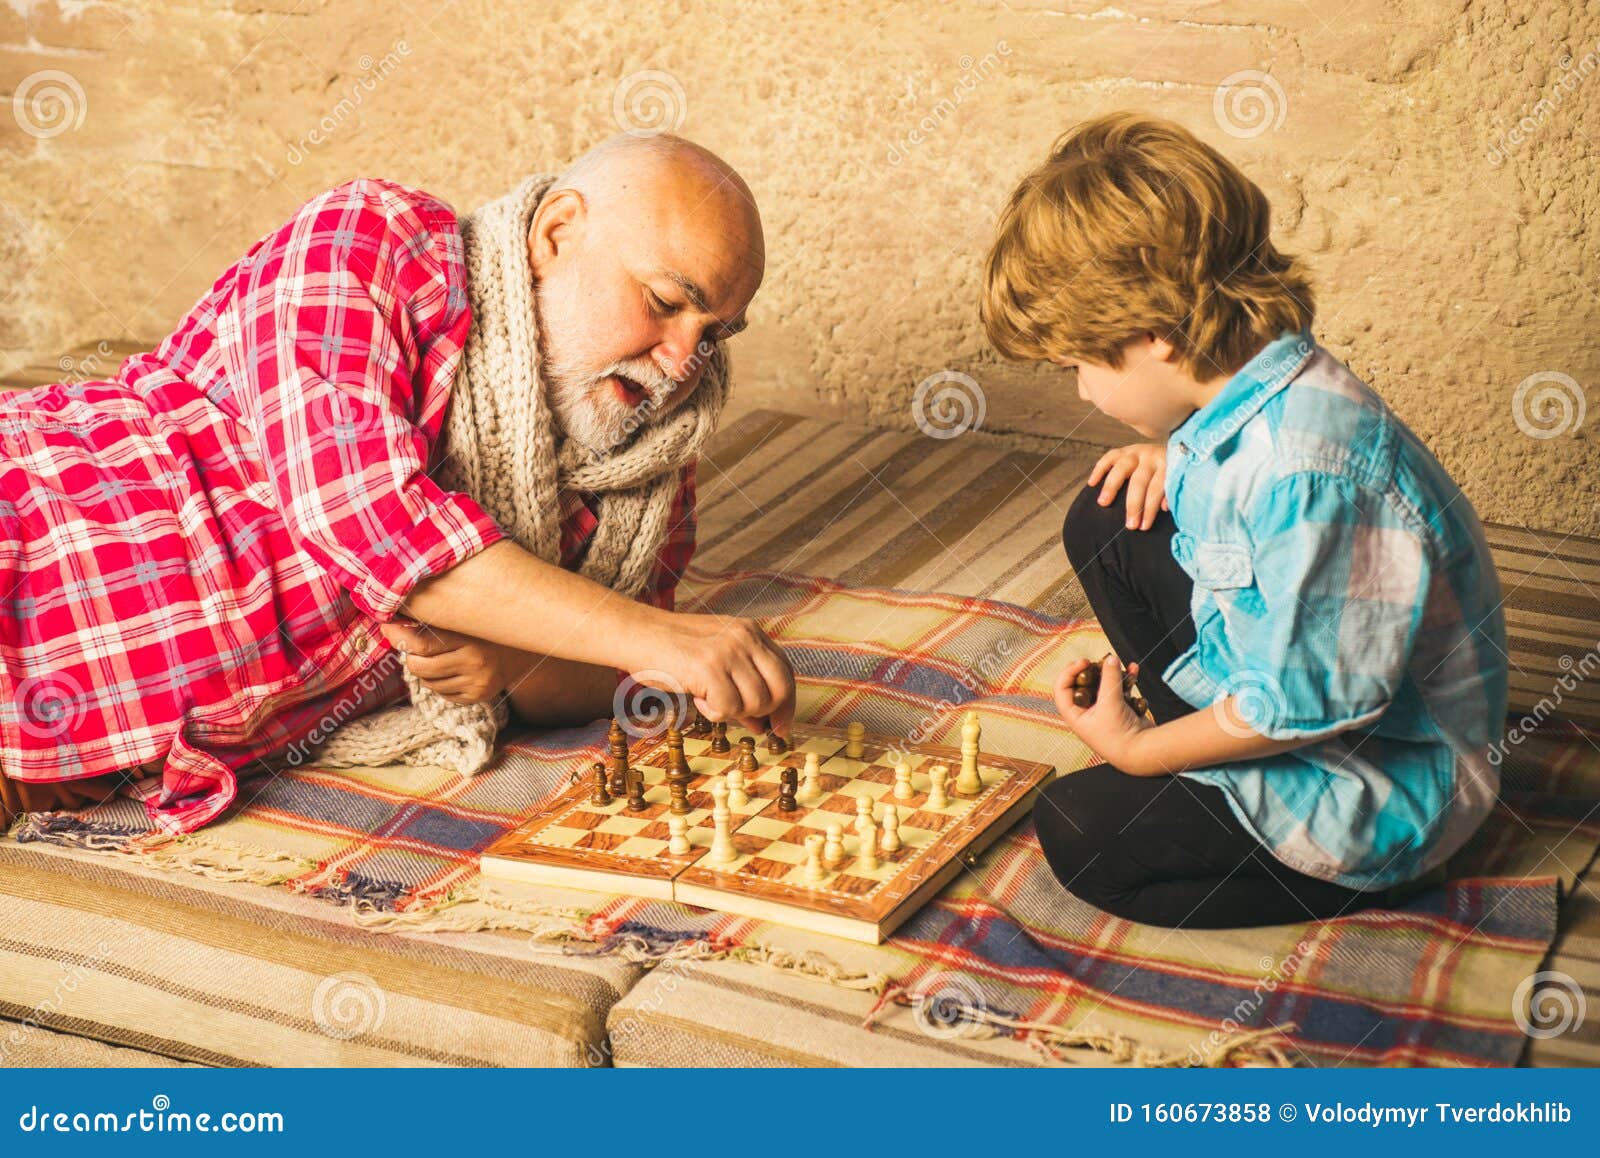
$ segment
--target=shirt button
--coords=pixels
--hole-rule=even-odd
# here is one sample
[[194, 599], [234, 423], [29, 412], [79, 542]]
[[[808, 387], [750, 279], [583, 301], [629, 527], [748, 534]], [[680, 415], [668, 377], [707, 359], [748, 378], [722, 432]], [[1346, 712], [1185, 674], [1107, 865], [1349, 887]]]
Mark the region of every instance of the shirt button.
[[1177, 452], [1181, 455], [1189, 455], [1189, 448], [1186, 443], [1180, 441], [1176, 446]]

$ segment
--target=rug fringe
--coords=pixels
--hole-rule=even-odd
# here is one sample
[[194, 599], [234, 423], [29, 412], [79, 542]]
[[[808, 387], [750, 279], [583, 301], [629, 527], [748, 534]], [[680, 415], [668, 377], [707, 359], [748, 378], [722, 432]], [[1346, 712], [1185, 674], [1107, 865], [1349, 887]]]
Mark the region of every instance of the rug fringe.
[[[1296, 1028], [1293, 1024], [1229, 1033], [1185, 1053], [1169, 1053], [1144, 1046], [1122, 1034], [1091, 1025], [1070, 1029], [1045, 1022], [1023, 1019], [947, 993], [940, 996], [940, 1037], [955, 1029], [955, 1035], [988, 1040], [1000, 1035], [1019, 1041], [1054, 1062], [1070, 1061], [1067, 1051], [1088, 1049], [1105, 1055], [1110, 1062], [1141, 1068], [1214, 1068], [1234, 1064], [1290, 1067], [1293, 1063], [1275, 1041]], [[908, 986], [897, 983], [886, 990], [861, 1024], [870, 1031], [890, 1006], [919, 1006], [924, 999]]]
[[356, 923], [364, 929], [379, 933], [517, 931], [526, 932], [535, 941], [562, 940], [570, 936], [582, 937], [589, 909], [552, 905], [486, 893], [476, 879], [453, 889], [433, 905], [403, 911], [381, 908], [362, 896], [352, 896], [349, 901]]
[[280, 850], [267, 850], [241, 845], [200, 831], [173, 837], [162, 835], [134, 840], [127, 848], [118, 850], [137, 858], [140, 863], [163, 869], [187, 871], [217, 881], [278, 885], [315, 871], [319, 867], [314, 860]]

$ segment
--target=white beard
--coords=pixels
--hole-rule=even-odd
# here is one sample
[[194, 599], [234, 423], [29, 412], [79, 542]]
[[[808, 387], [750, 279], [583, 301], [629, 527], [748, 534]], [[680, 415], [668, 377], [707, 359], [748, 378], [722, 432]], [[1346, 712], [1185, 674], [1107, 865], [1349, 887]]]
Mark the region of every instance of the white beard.
[[[547, 291], [542, 282], [534, 287], [542, 376], [547, 392], [547, 401], [561, 434], [598, 454], [609, 454], [630, 440], [638, 430], [656, 420], [678, 384], [647, 359], [637, 358], [613, 362], [594, 371], [595, 357], [578, 343], [568, 350], [556, 335], [585, 333], [586, 327], [556, 304], [564, 295]], [[632, 407], [617, 397], [609, 378], [614, 375], [625, 377], [644, 390], [645, 400]]]

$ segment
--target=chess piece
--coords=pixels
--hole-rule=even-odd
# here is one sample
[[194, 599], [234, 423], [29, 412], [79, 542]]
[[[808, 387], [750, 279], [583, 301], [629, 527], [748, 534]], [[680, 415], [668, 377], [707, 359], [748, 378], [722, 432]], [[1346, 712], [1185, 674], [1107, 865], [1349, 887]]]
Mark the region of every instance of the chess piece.
[[948, 775], [948, 767], [942, 764], [937, 764], [930, 768], [929, 772], [930, 780], [930, 788], [927, 801], [927, 807], [931, 809], [944, 809], [948, 804], [948, 798], [946, 794], [946, 782]]
[[669, 796], [669, 812], [674, 815], [687, 815], [691, 809], [688, 800], [688, 778], [673, 778], [668, 780]]
[[739, 854], [732, 836], [731, 811], [728, 805], [728, 787], [723, 779], [713, 779], [710, 784], [714, 803], [712, 816], [714, 830], [710, 856], [713, 863], [728, 864], [737, 859]]
[[647, 808], [648, 804], [645, 798], [645, 790], [644, 775], [642, 769], [630, 769], [628, 774], [627, 793], [627, 808], [631, 811], [641, 811]]
[[797, 799], [809, 806], [821, 801], [822, 793], [820, 779], [820, 756], [816, 753], [807, 753], [804, 770], [802, 786], [797, 794]]
[[892, 804], [887, 804], [883, 820], [882, 833], [879, 846], [883, 853], [892, 853], [897, 851], [903, 846], [899, 834], [899, 820], [897, 807]]
[[877, 850], [878, 832], [877, 825], [868, 821], [860, 835], [856, 865], [857, 869], [864, 872], [872, 872], [878, 868]]
[[627, 791], [629, 764], [629, 753], [626, 733], [617, 719], [612, 718], [607, 740], [610, 759], [610, 776], [609, 793], [614, 796], [623, 796]]
[[787, 812], [795, 811], [798, 807], [797, 796], [798, 774], [794, 767], [786, 766], [780, 771], [780, 791], [777, 805], [780, 811]]
[[712, 725], [712, 737], [709, 751], [715, 754], [728, 754], [731, 750], [731, 745], [727, 735], [728, 724], [724, 721], [718, 721]]
[[769, 731], [766, 735], [766, 748], [769, 753], [781, 755], [788, 751], [788, 744], [776, 731]]
[[837, 868], [845, 857], [843, 838], [844, 829], [842, 824], [835, 822], [827, 825], [825, 829], [825, 842], [823, 852], [823, 864], [830, 869]]
[[745, 808], [749, 803], [749, 797], [747, 793], [743, 772], [736, 767], [725, 773], [725, 779], [729, 792], [729, 803], [732, 808]]
[[688, 780], [692, 775], [684, 753], [684, 740], [683, 733], [670, 725], [667, 731], [668, 756], [666, 769], [669, 780]]
[[955, 784], [956, 792], [964, 796], [976, 796], [981, 794], [983, 786], [978, 766], [980, 724], [976, 712], [968, 712], [962, 728], [961, 765]]
[[760, 769], [760, 764], [755, 752], [755, 741], [753, 736], [746, 735], [739, 739], [739, 749], [738, 766], [741, 771], [747, 774], [757, 773]]
[[864, 833], [866, 826], [875, 822], [875, 814], [874, 803], [869, 797], [859, 796], [856, 802], [857, 811], [855, 823], [855, 830], [858, 835]]
[[864, 747], [865, 727], [860, 721], [852, 721], [847, 725], [845, 754], [849, 759], [859, 760], [864, 758]]
[[807, 852], [805, 875], [807, 880], [814, 883], [822, 882], [826, 877], [826, 869], [824, 863], [825, 836], [820, 833], [812, 833], [806, 837], [805, 844]]
[[[1102, 668], [1097, 664], [1084, 669], [1074, 678], [1072, 696], [1074, 705], [1083, 709], [1091, 708], [1097, 700]], [[1123, 677], [1123, 692], [1125, 701], [1136, 714], [1143, 715], [1148, 707], [1144, 698], [1133, 694], [1131, 682], [1125, 671]]]
[[915, 794], [912, 782], [912, 774], [909, 764], [904, 761], [896, 763], [893, 794], [896, 799], [907, 800], [913, 798]]
[[670, 837], [668, 850], [671, 855], [679, 856], [687, 854], [691, 851], [692, 846], [688, 836], [688, 823], [686, 815], [670, 814], [667, 819]]
[[592, 767], [592, 772], [594, 780], [590, 800], [590, 804], [596, 807], [608, 807], [612, 801], [607, 785], [607, 771], [605, 765], [600, 762], [595, 762]]

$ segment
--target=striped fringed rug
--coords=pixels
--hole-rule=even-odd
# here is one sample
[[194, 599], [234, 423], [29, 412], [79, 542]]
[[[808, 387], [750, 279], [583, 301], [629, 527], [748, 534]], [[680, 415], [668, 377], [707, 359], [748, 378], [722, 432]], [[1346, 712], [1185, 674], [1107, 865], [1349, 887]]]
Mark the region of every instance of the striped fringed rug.
[[[1507, 800], [1453, 868], [1456, 879], [1397, 910], [1271, 930], [1172, 933], [1110, 918], [1066, 895], [1049, 874], [1028, 823], [1013, 832], [882, 947], [865, 947], [660, 902], [585, 897], [583, 911], [562, 911], [536, 894], [526, 922], [486, 910], [473, 896], [476, 854], [602, 747], [602, 725], [584, 729], [514, 742], [509, 760], [469, 781], [393, 770], [295, 771], [252, 786], [249, 804], [192, 841], [153, 849], [157, 863], [264, 880], [363, 906], [392, 916], [395, 931], [482, 928], [485, 919], [551, 934], [576, 952], [617, 952], [639, 962], [783, 954], [786, 965], [837, 982], [812, 986], [815, 1004], [857, 1001], [870, 989], [874, 1008], [842, 1025], [837, 1015], [810, 1019], [808, 1031], [862, 1041], [889, 1006], [942, 1009], [953, 1022], [988, 1033], [1012, 1062], [1067, 1056], [1084, 1047], [1127, 1062], [1216, 1060], [1250, 1031], [1282, 1029], [1228, 1060], [1279, 1057], [1302, 1063], [1504, 1064], [1515, 1060], [1522, 1039], [1514, 1021], [1513, 995], [1538, 965], [1555, 933], [1557, 880], [1593, 855], [1600, 827], [1581, 819], [1579, 802], [1600, 774], [1586, 741], [1543, 733], [1508, 761]], [[1075, 657], [1102, 654], [1106, 640], [1091, 621], [1062, 621], [1007, 603], [864, 588], [766, 571], [692, 572], [682, 592], [688, 609], [757, 616], [786, 648], [801, 678], [800, 716], [823, 724], [862, 720], [873, 731], [954, 743], [964, 709], [982, 707], [986, 746], [1072, 770], [1087, 765], [1090, 754], [1056, 719], [1049, 697], [1055, 671]], [[22, 830], [21, 839], [79, 843], [124, 832], [138, 806], [126, 800], [55, 826], [47, 816]], [[674, 1004], [707, 993], [705, 981], [667, 1000], [664, 1015], [679, 1033], [715, 1022], [703, 1011], [674, 1013]], [[965, 1035], [923, 1034], [944, 1051], [969, 1049]]]

